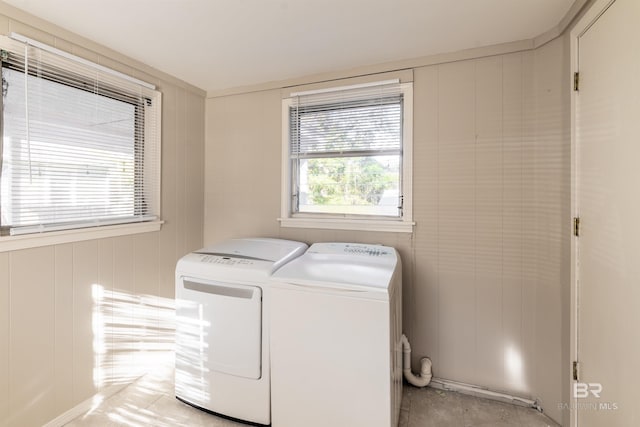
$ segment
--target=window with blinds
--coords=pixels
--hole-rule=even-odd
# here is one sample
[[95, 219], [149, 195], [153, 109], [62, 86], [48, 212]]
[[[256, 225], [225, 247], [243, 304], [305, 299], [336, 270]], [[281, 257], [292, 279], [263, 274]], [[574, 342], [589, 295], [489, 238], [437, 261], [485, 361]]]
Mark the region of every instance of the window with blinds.
[[159, 218], [160, 94], [152, 86], [51, 48], [21, 42], [3, 37], [0, 41], [0, 56], [2, 75], [2, 126], [0, 184], [0, 234], [20, 234], [154, 220]]
[[290, 216], [318, 215], [322, 217], [402, 219], [404, 214], [404, 156], [406, 140], [403, 131], [406, 95], [412, 84], [386, 83], [299, 94], [286, 100], [288, 120], [289, 199]]

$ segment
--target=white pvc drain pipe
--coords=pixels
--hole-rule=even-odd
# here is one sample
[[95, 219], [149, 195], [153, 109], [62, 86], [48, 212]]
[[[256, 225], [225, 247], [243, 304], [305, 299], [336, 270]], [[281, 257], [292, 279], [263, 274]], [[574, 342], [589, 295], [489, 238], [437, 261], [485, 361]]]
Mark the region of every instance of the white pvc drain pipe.
[[411, 348], [407, 337], [403, 334], [401, 338], [401, 341], [403, 349], [403, 372], [406, 379], [409, 383], [417, 387], [424, 387], [428, 385], [432, 378], [432, 363], [429, 358], [425, 357], [420, 360], [421, 366], [421, 371], [419, 375], [413, 374], [411, 370]]

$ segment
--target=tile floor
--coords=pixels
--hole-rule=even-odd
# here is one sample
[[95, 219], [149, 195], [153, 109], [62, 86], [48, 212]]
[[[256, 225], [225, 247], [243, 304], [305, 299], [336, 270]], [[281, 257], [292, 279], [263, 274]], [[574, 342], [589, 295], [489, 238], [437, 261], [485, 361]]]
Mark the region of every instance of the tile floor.
[[[106, 399], [97, 398], [92, 409], [65, 425], [70, 427], [81, 426], [109, 427], [115, 426], [146, 427], [150, 426], [159, 427], [241, 427], [245, 425], [216, 417], [193, 408], [175, 399], [173, 391], [173, 368], [168, 365], [155, 372], [142, 377], [132, 384]], [[555, 427], [559, 425], [535, 410], [451, 392], [446, 392], [429, 388], [419, 389], [405, 385], [399, 427], [501, 427], [505, 426], [524, 427]]]

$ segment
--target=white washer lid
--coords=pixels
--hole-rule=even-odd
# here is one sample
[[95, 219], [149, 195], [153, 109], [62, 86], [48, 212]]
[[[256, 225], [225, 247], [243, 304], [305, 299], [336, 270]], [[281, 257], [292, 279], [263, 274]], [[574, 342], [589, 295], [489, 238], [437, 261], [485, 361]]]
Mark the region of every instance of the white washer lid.
[[348, 243], [316, 243], [311, 246], [305, 254], [286, 264], [272, 275], [273, 279], [285, 283], [292, 283], [317, 287], [323, 285], [347, 289], [374, 291], [388, 291], [398, 261], [396, 252], [394, 248], [384, 246]]

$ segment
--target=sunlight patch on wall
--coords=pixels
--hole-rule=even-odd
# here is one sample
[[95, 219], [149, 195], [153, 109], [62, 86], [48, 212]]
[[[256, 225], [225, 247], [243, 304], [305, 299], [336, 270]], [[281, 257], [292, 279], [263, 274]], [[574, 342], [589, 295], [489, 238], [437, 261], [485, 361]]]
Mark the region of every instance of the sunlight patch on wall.
[[107, 289], [95, 283], [92, 287], [93, 306], [92, 321], [93, 336], [94, 368], [93, 378], [94, 384], [98, 389], [111, 385], [128, 383], [148, 372], [154, 367], [167, 362], [173, 356], [175, 333], [175, 303], [173, 299], [147, 295], [135, 295], [125, 292]]
[[522, 356], [520, 351], [512, 345], [508, 345], [505, 350], [505, 366], [507, 383], [513, 386], [518, 390], [526, 390], [526, 388], [524, 377]]

